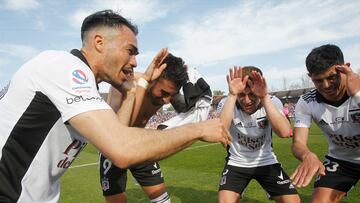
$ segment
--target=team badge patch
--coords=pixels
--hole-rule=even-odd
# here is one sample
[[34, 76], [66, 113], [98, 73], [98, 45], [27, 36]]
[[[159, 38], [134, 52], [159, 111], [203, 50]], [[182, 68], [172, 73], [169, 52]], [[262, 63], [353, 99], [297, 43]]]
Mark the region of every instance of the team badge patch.
[[266, 119], [261, 119], [263, 120], [259, 120], [257, 123], [259, 127], [259, 128], [264, 129], [268, 126], [268, 120]]
[[350, 116], [352, 120], [352, 122], [356, 123], [360, 123], [360, 112], [357, 112], [350, 115]]
[[108, 178], [105, 177], [101, 179], [102, 190], [105, 191], [109, 190], [110, 187]]
[[220, 181], [220, 185], [222, 185], [226, 184], [226, 178], [228, 177], [224, 176], [223, 176]]
[[76, 94], [89, 93], [91, 92], [91, 89], [92, 87], [89, 80], [89, 76], [83, 71], [79, 69], [76, 69], [71, 72], [71, 78], [70, 76], [71, 81], [71, 85], [72, 89]]
[[82, 70], [78, 69], [76, 71], [75, 69], [72, 73], [72, 81], [76, 83], [77, 84], [83, 84], [87, 83], [89, 78], [88, 77]]

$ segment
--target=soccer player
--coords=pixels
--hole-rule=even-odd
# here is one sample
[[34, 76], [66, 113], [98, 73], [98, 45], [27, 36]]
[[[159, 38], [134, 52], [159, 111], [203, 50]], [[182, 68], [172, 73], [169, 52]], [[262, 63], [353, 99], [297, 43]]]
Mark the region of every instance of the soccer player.
[[[131, 77], [136, 66], [136, 57], [138, 53], [136, 36], [137, 28], [124, 18], [110, 10], [105, 10], [93, 14], [85, 18], [81, 28], [81, 36], [83, 44], [81, 50], [74, 50], [70, 53], [62, 51], [44, 51], [23, 65], [15, 74], [8, 85], [0, 93], [0, 110], [1, 114], [0, 127], [0, 202], [58, 202], [60, 194], [59, 179], [89, 141], [116, 165], [123, 168], [148, 160], [157, 160], [178, 152], [198, 140], [227, 144], [230, 138], [219, 120], [214, 119], [197, 124], [189, 124], [178, 128], [160, 131], [132, 128], [124, 125], [130, 117], [135, 97], [135, 92], [119, 87]], [[101, 98], [97, 89], [97, 83], [104, 81], [125, 91], [126, 96], [123, 105], [130, 108], [122, 108], [115, 114], [108, 104]], [[162, 49], [152, 62], [144, 74], [140, 84], [144, 86], [158, 77], [160, 72], [166, 67], [159, 64], [167, 54], [167, 49]]]
[[232, 142], [228, 147], [228, 153], [220, 182], [218, 197], [219, 203], [238, 202], [249, 182], [253, 179], [257, 180], [266, 191], [269, 197], [277, 202], [287, 202], [296, 203], [301, 201], [288, 176], [282, 168], [275, 155], [272, 149], [272, 129], [280, 137], [290, 137], [290, 124], [284, 115], [282, 110], [283, 106], [280, 100], [274, 96], [270, 96], [267, 91], [267, 85], [260, 69], [252, 66], [247, 66], [243, 68], [234, 66], [227, 76], [227, 80], [229, 88], [229, 95], [220, 102], [220, 118], [227, 129], [228, 127], [233, 138]]
[[[293, 184], [299, 187], [304, 187], [308, 185], [315, 174], [319, 174], [315, 181], [314, 190], [311, 201], [328, 203], [339, 202], [343, 197], [358, 181], [360, 177], [360, 110], [359, 105], [360, 101], [356, 99], [360, 89], [360, 82], [359, 76], [351, 71], [350, 64], [344, 64], [343, 52], [335, 45], [328, 44], [313, 49], [306, 58], [306, 65], [309, 76], [315, 85], [315, 89], [301, 96], [295, 108], [295, 133], [292, 148], [293, 153], [301, 162], [291, 177]], [[321, 129], [327, 140], [328, 144], [328, 152], [323, 163], [319, 159], [315, 153], [311, 152], [307, 146], [307, 142], [312, 121]]]
[[[132, 125], [138, 127], [144, 128], [151, 116], [155, 115], [158, 110], [165, 104], [178, 102], [173, 99], [176, 94], [178, 96], [180, 88], [184, 86], [187, 87], [188, 85], [193, 86], [193, 83], [189, 82], [186, 66], [181, 58], [168, 54], [163, 61], [167, 68], [161, 73], [160, 77], [152, 82], [146, 90], [146, 94], [142, 103], [137, 103], [140, 112], [136, 115], [132, 115], [137, 117]], [[151, 162], [153, 163], [140, 164], [129, 168], [136, 181], [140, 184], [147, 195], [152, 202], [159, 202], [163, 203], [170, 202], [170, 197], [166, 191], [162, 172], [158, 162]], [[115, 166], [104, 156], [100, 154], [100, 180], [105, 198], [107, 202], [126, 202], [127, 198], [125, 193], [127, 177], [127, 169], [119, 168]], [[110, 105], [116, 113], [120, 107], [122, 95], [118, 90], [112, 87], [108, 99]], [[200, 92], [211, 92], [209, 85]], [[195, 119], [188, 120], [181, 116], [182, 120], [186, 120], [188, 124]], [[197, 101], [204, 97], [198, 94]], [[204, 115], [201, 120], [205, 120], [208, 115]], [[207, 103], [210, 108], [210, 99], [208, 99]], [[189, 95], [188, 88], [184, 91]], [[195, 115], [196, 112], [190, 111]], [[167, 125], [171, 125], [167, 123], [162, 125]], [[191, 109], [198, 109], [194, 107]], [[200, 79], [196, 81], [201, 81]]]

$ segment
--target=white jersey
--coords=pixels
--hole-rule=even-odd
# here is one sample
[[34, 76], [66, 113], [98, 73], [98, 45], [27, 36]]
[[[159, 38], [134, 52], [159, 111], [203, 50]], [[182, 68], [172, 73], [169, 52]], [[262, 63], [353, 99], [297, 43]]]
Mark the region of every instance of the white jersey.
[[[232, 142], [229, 147], [227, 160], [229, 165], [240, 167], [245, 167], [249, 168], [274, 164], [278, 162], [272, 148], [272, 128], [266, 116], [265, 108], [261, 106], [257, 111], [250, 115], [244, 112], [235, 105], [233, 117], [229, 130], [232, 137]], [[277, 97], [272, 96], [271, 100], [275, 105], [279, 112], [282, 114], [283, 105]], [[225, 98], [220, 101], [218, 110], [221, 111], [227, 98]]]
[[71, 118], [81, 113], [94, 110], [110, 108], [98, 93], [95, 79], [91, 70], [84, 61], [68, 52], [54, 51], [44, 51], [22, 66], [13, 77], [8, 85], [0, 93], [0, 110], [1, 114], [0, 125], [0, 202], [58, 202], [60, 194], [59, 179], [74, 160], [87, 143], [86, 139], [75, 131], [67, 122]]
[[[168, 126], [167, 127], [167, 129], [173, 128], [182, 125], [192, 123], [196, 123], [207, 120], [211, 107], [212, 99], [209, 95], [204, 95], [203, 97], [199, 98], [199, 99], [195, 104], [195, 106], [190, 109], [186, 112], [180, 113], [176, 116], [160, 124]], [[196, 69], [197, 68], [188, 68], [187, 75], [188, 73], [189, 81], [194, 84], [195, 83], [202, 77]], [[180, 93], [183, 94], [182, 89], [181, 87]]]
[[351, 97], [345, 98], [343, 103], [338, 107], [325, 103], [323, 97], [315, 90], [313, 90], [303, 95], [302, 95], [297, 104], [295, 110], [295, 127], [310, 128], [313, 119], [322, 131], [327, 139], [329, 148], [328, 149], [328, 155], [334, 158], [358, 164], [360, 164], [360, 109], [355, 101]]

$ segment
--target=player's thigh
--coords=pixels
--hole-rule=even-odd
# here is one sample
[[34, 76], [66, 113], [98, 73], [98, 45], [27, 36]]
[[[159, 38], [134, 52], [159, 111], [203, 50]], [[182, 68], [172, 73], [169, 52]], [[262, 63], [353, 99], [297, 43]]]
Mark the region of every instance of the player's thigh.
[[336, 191], [344, 192], [345, 194], [351, 190], [355, 186], [359, 179], [360, 175], [360, 164], [351, 163], [344, 161], [332, 158], [332, 157], [327, 156], [324, 162], [325, 170], [325, 176], [318, 176], [314, 184], [315, 188], [321, 187], [322, 188], [328, 188], [332, 189]]
[[126, 193], [122, 192], [124, 193], [114, 194], [116, 195], [105, 196], [106, 203], [127, 203], [127, 198]]
[[342, 191], [337, 190], [330, 188], [319, 187], [315, 188], [313, 193], [311, 203], [338, 203], [343, 198], [346, 193]]
[[150, 199], [152, 199], [156, 198], [160, 196], [166, 192], [166, 188], [164, 183], [161, 183], [156, 185], [150, 186], [144, 186], [142, 187], [144, 191]]
[[130, 170], [132, 174], [136, 180], [142, 187], [149, 186], [155, 186], [164, 183], [164, 180], [162, 171], [160, 165], [156, 162], [148, 164], [141, 164], [131, 167]]
[[[237, 193], [241, 198], [241, 194], [245, 191], [244, 190], [252, 179], [253, 168], [249, 168], [237, 167], [229, 165], [225, 165], [225, 166], [222, 172], [221, 178], [219, 184], [219, 194], [223, 191], [231, 191]], [[232, 194], [230, 193], [226, 193], [226, 192], [223, 194]]]
[[300, 196], [296, 194], [291, 194], [293, 195], [286, 195], [276, 196], [270, 197], [278, 203], [300, 203], [301, 201]]
[[119, 168], [112, 164], [112, 162], [105, 157], [101, 155], [100, 156], [100, 183], [103, 191], [103, 195], [106, 196], [110, 196], [122, 193], [124, 193], [126, 189], [127, 175], [127, 169], [123, 169]]
[[277, 163], [278, 164], [274, 164], [265, 166], [257, 167], [257, 169], [254, 177], [264, 189], [268, 194], [269, 198], [273, 199], [275, 197], [280, 197], [288, 195], [291, 195], [285, 198], [290, 198], [298, 196], [298, 194], [295, 188], [292, 184], [290, 179], [286, 172], [285, 172], [281, 166], [281, 164]]
[[227, 190], [220, 190], [218, 194], [218, 202], [221, 203], [235, 203], [239, 202], [240, 196], [240, 194], [236, 192]]

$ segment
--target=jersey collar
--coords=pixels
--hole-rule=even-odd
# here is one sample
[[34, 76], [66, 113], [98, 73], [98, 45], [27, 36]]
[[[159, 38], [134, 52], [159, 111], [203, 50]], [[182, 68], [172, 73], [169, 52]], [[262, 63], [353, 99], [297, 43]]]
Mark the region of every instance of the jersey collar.
[[[88, 63], [88, 62], [84, 56], [81, 52], [81, 51], [77, 49], [73, 49], [69, 52], [72, 54], [77, 57], [88, 66], [91, 71], [91, 68], [89, 64]], [[97, 90], [99, 90], [99, 87], [97, 83], [96, 84]]]
[[324, 103], [337, 107], [341, 106], [349, 97], [349, 96], [346, 91], [345, 93], [341, 100], [333, 102], [334, 101], [329, 101], [325, 98], [316, 90], [316, 99], [318, 103]]

